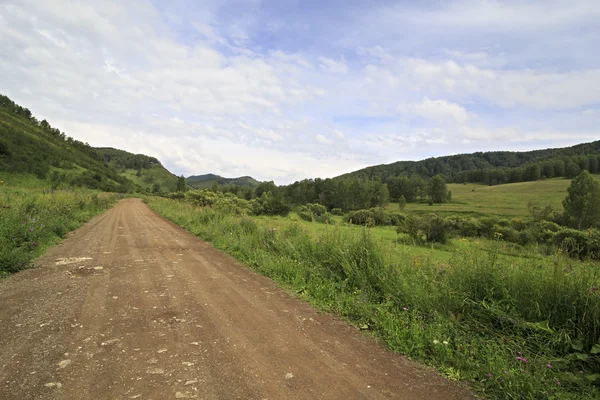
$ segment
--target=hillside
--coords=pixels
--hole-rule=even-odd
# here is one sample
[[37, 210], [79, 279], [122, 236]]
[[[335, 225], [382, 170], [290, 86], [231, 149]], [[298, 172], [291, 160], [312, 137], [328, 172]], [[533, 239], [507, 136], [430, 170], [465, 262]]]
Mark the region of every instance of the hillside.
[[57, 187], [63, 184], [96, 188], [104, 191], [125, 192], [131, 190], [133, 184], [128, 179], [119, 175], [115, 169], [104, 163], [102, 159], [93, 148], [86, 144], [67, 136], [52, 126], [45, 120], [39, 121], [32, 115], [31, 111], [16, 104], [7, 97], [0, 95], [0, 171], [15, 174], [35, 174], [38, 178], [48, 180], [53, 186]]
[[39, 121], [29, 110], [15, 103], [7, 97], [0, 95], [0, 171], [14, 175], [33, 174], [39, 179], [47, 181], [54, 187], [65, 185], [80, 186], [114, 192], [149, 191], [166, 193], [174, 190], [177, 177], [164, 168], [156, 158], [111, 148], [94, 148], [65, 134], [45, 120]]
[[208, 188], [212, 187], [215, 183], [220, 186], [226, 186], [226, 185], [247, 187], [251, 188], [255, 188], [261, 183], [253, 178], [248, 176], [244, 176], [236, 178], [225, 178], [218, 175], [212, 174], [207, 174], [203, 175], [197, 175], [186, 178], [186, 182], [191, 186], [195, 188], [201, 189]]
[[127, 178], [133, 182], [138, 190], [158, 192], [169, 192], [174, 190], [178, 178], [164, 167], [158, 159], [141, 154], [134, 154], [122, 150], [111, 148], [95, 148], [96, 151], [108, 165], [116, 169], [120, 176]]
[[476, 182], [488, 184], [496, 184], [536, 180], [540, 178], [573, 177], [584, 169], [588, 170], [592, 173], [600, 173], [600, 140], [564, 148], [556, 148], [523, 152], [500, 151], [490, 152], [480, 152], [430, 158], [419, 161], [400, 161], [392, 163], [373, 166], [342, 175], [386, 181], [393, 177], [404, 175], [414, 175], [427, 178], [440, 174], [449, 182], [461, 183], [466, 182]]

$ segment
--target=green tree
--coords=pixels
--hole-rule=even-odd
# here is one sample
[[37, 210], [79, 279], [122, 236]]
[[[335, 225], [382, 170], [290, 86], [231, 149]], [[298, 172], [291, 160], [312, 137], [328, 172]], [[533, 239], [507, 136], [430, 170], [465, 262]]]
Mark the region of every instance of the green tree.
[[430, 200], [434, 203], [442, 203], [446, 202], [447, 198], [447, 188], [446, 183], [443, 178], [439, 174], [430, 180], [429, 189], [429, 196]]
[[404, 210], [404, 209], [406, 206], [406, 200], [404, 196], [402, 194], [398, 200], [400, 210]]
[[176, 192], [185, 192], [187, 188], [185, 180], [185, 179], [182, 174], [178, 179], [176, 185]]
[[572, 180], [568, 193], [563, 202], [565, 212], [565, 216], [570, 225], [578, 229], [586, 229], [600, 226], [600, 183], [593, 178], [594, 177], [585, 170]]
[[446, 200], [447, 202], [451, 202], [452, 198], [452, 193], [449, 189], [447, 193]]

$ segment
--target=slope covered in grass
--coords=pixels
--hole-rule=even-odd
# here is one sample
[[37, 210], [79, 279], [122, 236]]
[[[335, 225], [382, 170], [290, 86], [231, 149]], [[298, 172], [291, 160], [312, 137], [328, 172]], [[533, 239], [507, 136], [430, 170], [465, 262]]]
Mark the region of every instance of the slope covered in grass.
[[[532, 201], [543, 206], [550, 205], [557, 211], [562, 211], [562, 201], [565, 197], [571, 180], [557, 178], [530, 182], [522, 182], [492, 186], [477, 184], [448, 184], [448, 188], [452, 193], [452, 201], [448, 203], [429, 205], [427, 201], [410, 203], [406, 204], [405, 211], [433, 212], [438, 213], [464, 213], [491, 214], [507, 216], [529, 216], [528, 203]], [[387, 208], [395, 211], [399, 210], [398, 203], [390, 203]], [[595, 175], [596, 179], [600, 177]]]
[[17, 105], [5, 96], [0, 96], [0, 171], [20, 174], [27, 173], [35, 174], [38, 178], [50, 181], [54, 186], [67, 185], [82, 186], [104, 190], [124, 192], [130, 190], [131, 182], [118, 174], [116, 170], [105, 164], [93, 148], [86, 144], [67, 136], [44, 120], [40, 122], [32, 116], [30, 111]]

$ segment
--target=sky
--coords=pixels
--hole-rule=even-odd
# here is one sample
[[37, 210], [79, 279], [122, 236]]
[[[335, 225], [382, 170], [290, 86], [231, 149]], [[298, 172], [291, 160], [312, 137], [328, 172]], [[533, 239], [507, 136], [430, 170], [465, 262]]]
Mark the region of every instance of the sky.
[[179, 175], [214, 173], [229, 177], [246, 175], [283, 185], [305, 178], [332, 177], [371, 165], [476, 151], [523, 150], [566, 146], [600, 139], [600, 0], [499, 1], [471, 0], [443, 1], [261, 0], [114, 0], [0, 0], [0, 92], [67, 134], [93, 146], [108, 146], [157, 157], [169, 170]]

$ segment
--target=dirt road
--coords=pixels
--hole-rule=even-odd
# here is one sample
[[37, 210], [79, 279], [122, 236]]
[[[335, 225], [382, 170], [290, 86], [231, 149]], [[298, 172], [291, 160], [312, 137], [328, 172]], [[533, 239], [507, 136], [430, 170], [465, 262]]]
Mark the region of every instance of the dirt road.
[[108, 212], [92, 220], [40, 259], [37, 268], [22, 272], [0, 282], [0, 400], [48, 399], [308, 399], [471, 399], [468, 391], [401, 357], [382, 350], [373, 340], [329, 315], [317, 314], [311, 307], [280, 290], [268, 279], [254, 273], [212, 247], [157, 216], [140, 200], [124, 200]]

